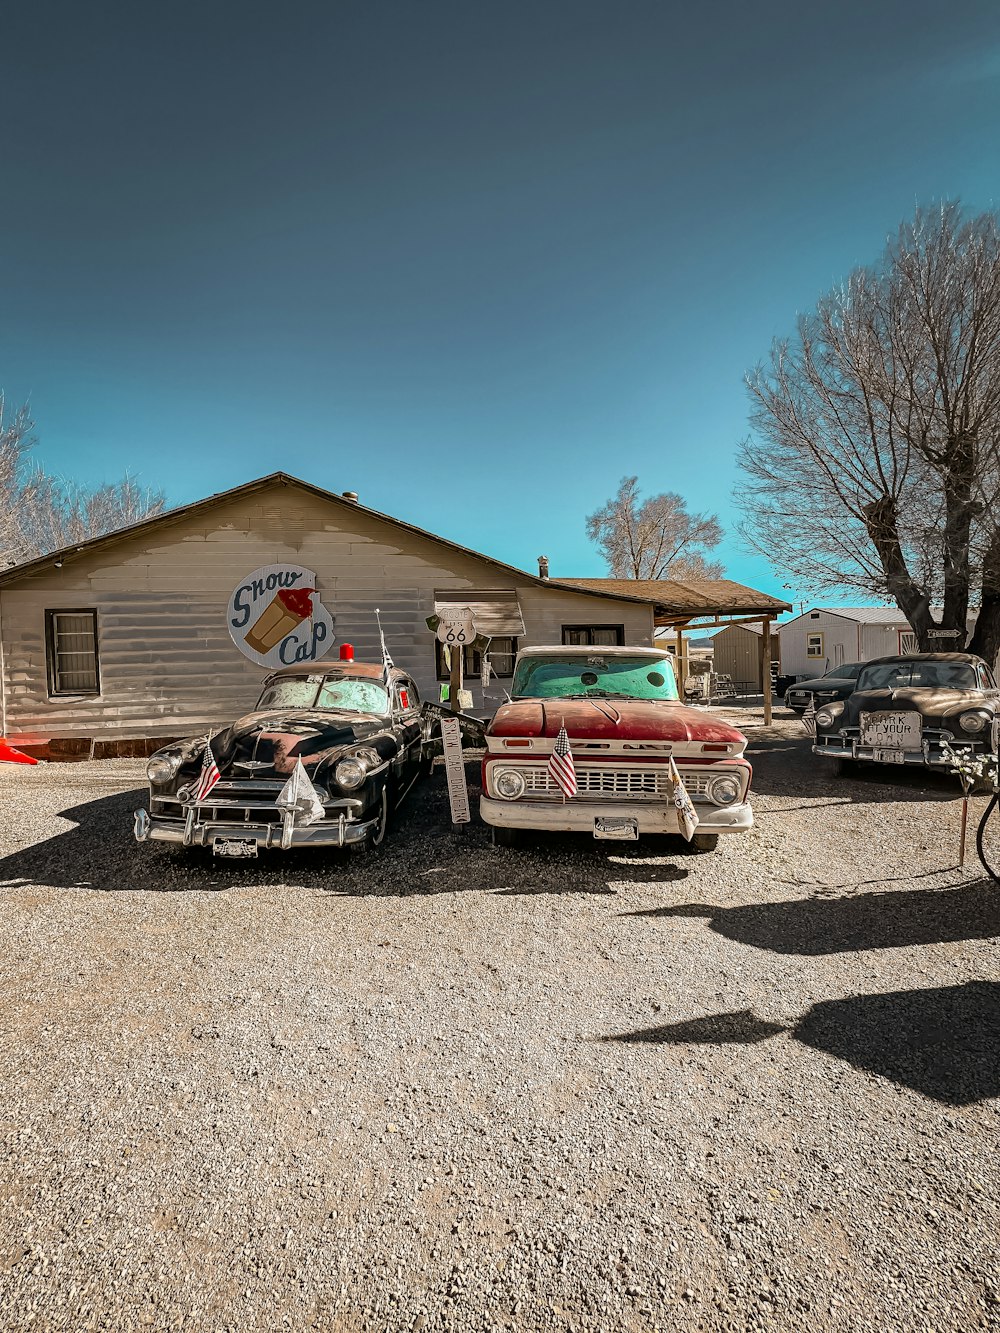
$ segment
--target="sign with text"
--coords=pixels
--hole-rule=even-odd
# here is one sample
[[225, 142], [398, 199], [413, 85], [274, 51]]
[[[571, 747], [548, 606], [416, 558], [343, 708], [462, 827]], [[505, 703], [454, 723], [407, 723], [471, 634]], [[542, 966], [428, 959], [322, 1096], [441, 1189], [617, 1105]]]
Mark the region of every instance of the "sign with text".
[[439, 615], [439, 622], [435, 632], [438, 640], [445, 645], [463, 646], [472, 643], [476, 636], [472, 612], [469, 607], [454, 606], [442, 611]]
[[929, 639], [950, 639], [960, 637], [963, 632], [957, 629], [931, 629], [926, 632]]
[[441, 724], [444, 756], [452, 824], [462, 824], [470, 822], [471, 816], [465, 773], [460, 724], [457, 717], [442, 717]]
[[335, 642], [333, 617], [318, 597], [316, 573], [294, 563], [279, 563], [257, 569], [246, 576], [232, 593], [227, 608], [227, 622], [230, 635], [237, 648], [252, 661], [263, 667], [274, 668], [317, 661], [328, 652]]

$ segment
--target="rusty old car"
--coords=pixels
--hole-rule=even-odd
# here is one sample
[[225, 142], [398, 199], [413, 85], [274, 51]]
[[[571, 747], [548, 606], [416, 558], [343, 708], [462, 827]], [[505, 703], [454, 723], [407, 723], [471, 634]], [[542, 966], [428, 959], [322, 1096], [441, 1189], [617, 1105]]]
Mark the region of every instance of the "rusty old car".
[[[135, 811], [135, 837], [141, 842], [151, 840], [212, 849], [217, 856], [254, 857], [260, 848], [347, 847], [362, 851], [380, 845], [397, 807], [420, 776], [429, 771], [435, 748], [433, 719], [422, 707], [412, 677], [403, 670], [354, 661], [350, 645], [344, 644], [340, 661], [291, 667], [266, 677], [254, 710], [211, 737], [211, 758], [218, 769], [210, 790], [200, 798], [208, 738], [204, 735], [163, 747], [148, 760], [149, 808]], [[305, 819], [282, 795], [296, 771], [304, 773], [312, 813]]]
[[849, 774], [856, 761], [898, 765], [916, 765], [951, 768], [948, 751], [969, 750], [976, 754], [992, 749], [993, 722], [1000, 709], [1000, 694], [988, 663], [971, 653], [941, 652], [888, 656], [867, 662], [852, 693], [844, 700], [825, 703], [816, 710], [813, 754], [838, 761], [838, 771]]
[[[480, 811], [497, 844], [511, 845], [525, 829], [588, 833], [596, 839], [636, 840], [643, 834], [676, 834], [682, 830], [670, 761], [678, 771], [698, 821], [691, 841], [695, 851], [713, 851], [719, 835], [749, 831], [754, 820], [747, 798], [752, 770], [744, 755], [747, 740], [739, 730], [705, 709], [686, 706], [680, 701], [672, 661], [662, 648], [561, 646], [522, 648], [516, 659], [510, 701], [501, 706], [487, 728]], [[573, 762], [573, 795], [562, 790], [550, 760], [563, 728]]]

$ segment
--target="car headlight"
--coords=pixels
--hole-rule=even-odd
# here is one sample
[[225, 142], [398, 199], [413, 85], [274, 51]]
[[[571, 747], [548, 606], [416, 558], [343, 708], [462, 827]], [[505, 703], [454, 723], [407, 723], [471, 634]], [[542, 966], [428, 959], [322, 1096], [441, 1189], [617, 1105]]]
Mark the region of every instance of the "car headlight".
[[514, 800], [518, 798], [524, 793], [526, 786], [524, 777], [518, 771], [507, 769], [493, 775], [493, 786], [499, 796], [507, 800]]
[[740, 780], [730, 774], [713, 778], [708, 782], [707, 793], [712, 802], [719, 805], [730, 805], [739, 799], [741, 788]]
[[830, 708], [824, 708], [817, 711], [815, 719], [817, 726], [826, 728], [832, 726], [836, 719], [836, 715]]
[[356, 758], [345, 758], [338, 762], [333, 773], [338, 785], [347, 790], [354, 790], [363, 783], [367, 775], [367, 769], [363, 762]]
[[977, 733], [985, 729], [988, 723], [988, 718], [981, 713], [975, 712], [968, 712], [961, 715], [959, 719], [959, 724], [963, 731], [967, 733]]
[[160, 753], [152, 756], [147, 763], [147, 777], [151, 784], [161, 785], [169, 781], [176, 773], [181, 765], [181, 756], [175, 753]]

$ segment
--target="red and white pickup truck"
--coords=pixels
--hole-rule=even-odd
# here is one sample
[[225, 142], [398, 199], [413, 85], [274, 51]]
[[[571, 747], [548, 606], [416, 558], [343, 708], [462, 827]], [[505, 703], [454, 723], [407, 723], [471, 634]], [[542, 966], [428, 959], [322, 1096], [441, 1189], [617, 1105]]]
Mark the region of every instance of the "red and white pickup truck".
[[[483, 762], [481, 812], [497, 843], [512, 844], [522, 829], [586, 832], [597, 838], [636, 840], [640, 834], [672, 834], [681, 832], [675, 787], [669, 776], [673, 759], [698, 819], [691, 845], [698, 851], [714, 851], [719, 833], [741, 833], [752, 828], [752, 812], [747, 800], [752, 771], [744, 755], [747, 740], [739, 730], [705, 710], [686, 706], [679, 700], [671, 659], [661, 648], [553, 646], [525, 648], [517, 654], [510, 701], [500, 707], [486, 731], [487, 752]], [[548, 766], [560, 729], [566, 730], [575, 772], [576, 794], [567, 797]]]

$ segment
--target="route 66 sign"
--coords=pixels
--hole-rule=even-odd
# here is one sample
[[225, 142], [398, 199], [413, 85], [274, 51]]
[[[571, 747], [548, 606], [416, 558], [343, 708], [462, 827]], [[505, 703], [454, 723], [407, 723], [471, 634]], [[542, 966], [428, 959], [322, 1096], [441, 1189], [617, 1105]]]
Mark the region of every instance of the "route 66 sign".
[[445, 645], [465, 646], [472, 643], [476, 636], [471, 608], [455, 606], [441, 613], [435, 634], [438, 640]]

